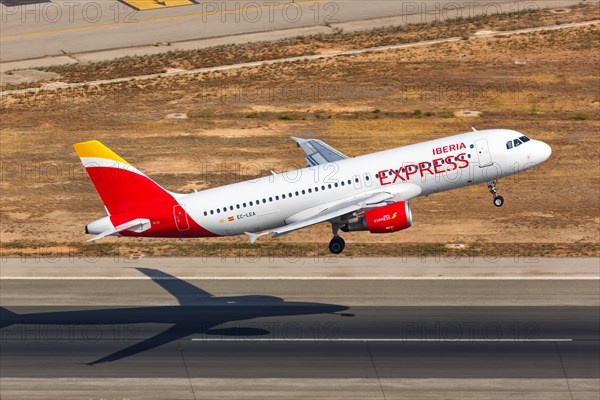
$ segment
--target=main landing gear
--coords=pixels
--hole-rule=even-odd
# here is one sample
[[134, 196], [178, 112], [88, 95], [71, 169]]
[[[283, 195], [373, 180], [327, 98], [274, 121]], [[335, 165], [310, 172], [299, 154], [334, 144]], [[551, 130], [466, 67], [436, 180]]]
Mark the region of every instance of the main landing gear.
[[329, 244], [329, 249], [331, 253], [336, 254], [341, 254], [345, 247], [345, 242], [343, 238], [338, 235], [338, 232], [340, 227], [336, 224], [332, 224], [333, 236]]
[[498, 181], [488, 181], [487, 184], [488, 189], [490, 192], [494, 197], [493, 202], [495, 207], [501, 207], [504, 203], [504, 198], [497, 193], [496, 182]]
[[339, 254], [344, 250], [345, 246], [345, 242], [343, 238], [337, 235], [331, 239], [331, 240], [329, 244], [329, 249], [331, 253], [335, 254]]

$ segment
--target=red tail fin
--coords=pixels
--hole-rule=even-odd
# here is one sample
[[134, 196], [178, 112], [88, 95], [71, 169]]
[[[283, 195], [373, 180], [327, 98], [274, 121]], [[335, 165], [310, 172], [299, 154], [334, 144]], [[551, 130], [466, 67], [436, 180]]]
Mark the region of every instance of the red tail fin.
[[111, 215], [116, 214], [145, 205], [168, 201], [173, 202], [173, 195], [138, 170], [99, 141], [93, 140], [75, 144], [74, 147], [104, 204]]

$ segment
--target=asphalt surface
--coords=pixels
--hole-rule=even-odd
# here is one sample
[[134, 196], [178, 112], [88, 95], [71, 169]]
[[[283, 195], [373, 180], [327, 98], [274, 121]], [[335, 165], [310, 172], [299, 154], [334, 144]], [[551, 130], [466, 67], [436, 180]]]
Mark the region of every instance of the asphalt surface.
[[[526, 8], [552, 8], [569, 6], [580, 2], [571, 0], [547, 0], [543, 2], [521, 1], [470, 2], [432, 1], [409, 2], [390, 0], [361, 1], [357, 0], [334, 1], [306, 0], [291, 2], [248, 1], [230, 2], [215, 1], [180, 7], [172, 7], [143, 11], [137, 11], [120, 2], [83, 0], [79, 2], [56, 0], [14, 7], [0, 6], [2, 25], [0, 36], [0, 61], [4, 62], [94, 52], [112, 49], [131, 48], [166, 43], [249, 34], [260, 32], [273, 32], [273, 37], [281, 37], [276, 31], [313, 28], [299, 32], [290, 31], [291, 35], [334, 32], [335, 27], [347, 31], [411, 22], [428, 22], [461, 16], [466, 18], [473, 15], [515, 11]], [[123, 52], [121, 56], [141, 53], [135, 50]], [[214, 44], [223, 43], [216, 39]]]
[[[354, 259], [328, 265], [308, 259], [287, 264], [282, 260], [271, 260], [251, 266], [231, 260], [220, 266], [219, 259], [193, 260], [148, 259], [133, 268], [126, 263], [100, 259], [85, 270], [81, 260], [53, 264], [9, 259], [0, 270], [0, 369], [2, 398], [240, 398], [433, 398], [520, 398], [593, 399], [600, 393], [600, 294], [598, 259], [566, 259], [538, 260], [534, 268], [505, 258], [491, 263], [478, 259], [458, 264], [440, 261], [423, 263], [419, 272], [419, 260], [388, 260], [388, 264], [406, 265], [393, 273], [380, 259]], [[573, 270], [574, 279], [560, 272]], [[521, 278], [513, 276], [518, 268], [522, 270]], [[347, 277], [336, 276], [345, 270]]]
[[[599, 379], [600, 348], [598, 307], [369, 307], [347, 308], [337, 305], [311, 304], [270, 305], [257, 303], [252, 305], [149, 307], [95, 309], [64, 309], [52, 311], [42, 308], [10, 308], [20, 316], [2, 317], [2, 324], [16, 322], [0, 331], [2, 377], [103, 377], [182, 377], [182, 356], [186, 361], [188, 374], [192, 377], [237, 378], [348, 378], [375, 377], [371, 356], [381, 376], [402, 378], [557, 378], [561, 377]], [[560, 362], [561, 356], [565, 367], [564, 372]]]

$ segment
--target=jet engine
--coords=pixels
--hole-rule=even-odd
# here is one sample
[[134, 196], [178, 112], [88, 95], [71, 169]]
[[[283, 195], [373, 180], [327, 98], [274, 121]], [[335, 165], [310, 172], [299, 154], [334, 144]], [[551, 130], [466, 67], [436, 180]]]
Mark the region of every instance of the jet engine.
[[340, 228], [343, 232], [356, 231], [364, 231], [368, 230], [372, 233], [389, 233], [398, 231], [409, 228], [412, 224], [412, 216], [409, 202], [400, 201], [384, 206], [368, 210], [358, 216]]

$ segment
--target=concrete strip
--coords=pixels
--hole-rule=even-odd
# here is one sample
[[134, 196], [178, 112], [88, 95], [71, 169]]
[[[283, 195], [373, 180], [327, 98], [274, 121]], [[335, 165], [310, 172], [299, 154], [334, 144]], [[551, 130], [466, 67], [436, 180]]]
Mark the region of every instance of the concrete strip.
[[[220, 66], [179, 71], [171, 73], [162, 73], [112, 79], [99, 80], [74, 83], [62, 83], [40, 87], [15, 90], [7, 90], [0, 92], [0, 96], [15, 95], [65, 89], [71, 89], [83, 87], [91, 85], [103, 85], [133, 81], [149, 80], [163, 77], [172, 76], [194, 75], [211, 72], [257, 67], [265, 65], [269, 65], [300, 61], [307, 61], [331, 58], [335, 57], [357, 55], [374, 52], [383, 52], [421, 46], [427, 46], [437, 44], [456, 42], [463, 39], [456, 37], [426, 41], [404, 44], [339, 51], [329, 52], [321, 54], [286, 58], [255, 62], [243, 63], [224, 66]], [[536, 32], [587, 26], [598, 24], [600, 20], [583, 22], [534, 28], [530, 28], [510, 31], [491, 33], [487, 35], [470, 37], [470, 39], [487, 38], [497, 36], [506, 36]]]
[[452, 259], [440, 257], [418, 258], [349, 258], [329, 256], [325, 257], [289, 258], [258, 257], [238, 258], [199, 258], [189, 257], [128, 259], [123, 257], [110, 257], [93, 259], [73, 258], [5, 258], [0, 263], [0, 279], [108, 279], [125, 280], [148, 279], [135, 268], [154, 268], [182, 279], [243, 279], [247, 280], [276, 279], [309, 280], [322, 279], [355, 280], [410, 280], [485, 279], [489, 280], [508, 279], [560, 280], [565, 279], [579, 280], [600, 279], [600, 257], [582, 258], [483, 258], [465, 257]]
[[[151, 45], [155, 42], [179, 42], [200, 39], [208, 39], [259, 32], [271, 33], [304, 27], [317, 27], [326, 25], [349, 32], [389, 25], [404, 25], [410, 23], [425, 23], [459, 17], [470, 18], [476, 15], [513, 12], [526, 9], [543, 9], [555, 7], [569, 7], [577, 4], [579, 0], [546, 0], [536, 3], [524, 0], [499, 0], [492, 4], [472, 2], [459, 3], [447, 1], [425, 0], [418, 2], [404, 2], [393, 0], [371, 0], [367, 2], [356, 0], [296, 0], [294, 4], [302, 10], [300, 19], [284, 17], [288, 3], [241, 1], [226, 7], [218, 2], [201, 2], [196, 6], [164, 8], [146, 12], [134, 12], [127, 6], [111, 1], [97, 2], [93, 8], [98, 15], [98, 19], [91, 20], [83, 15], [81, 5], [56, 0], [49, 3], [42, 3], [40, 7], [14, 7], [9, 10], [0, 6], [0, 12], [4, 11], [0, 51], [0, 61], [33, 59], [39, 57], [128, 48]], [[261, 18], [255, 19], [250, 16], [258, 3], [262, 7]], [[35, 23], [28, 23], [36, 10], [42, 16]], [[59, 17], [49, 20], [53, 12]], [[231, 10], [238, 10], [237, 15], [232, 15]], [[249, 16], [244, 10], [251, 11]]]
[[331, 33], [332, 29], [324, 26], [309, 27], [268, 32], [253, 33], [241, 35], [235, 35], [171, 43], [167, 46], [158, 46], [152, 45], [131, 47], [90, 52], [75, 53], [70, 56], [58, 56], [0, 63], [0, 74], [10, 70], [28, 69], [68, 64], [86, 63], [107, 61], [125, 57], [142, 56], [161, 54], [173, 51], [188, 51], [220, 46], [268, 41], [274, 41], [301, 36], [305, 36]]
[[172, 43], [168, 46], [156, 47], [158, 46], [143, 46], [132, 48], [115, 49], [111, 50], [76, 54], [77, 59], [81, 62], [97, 62], [115, 59], [128, 56], [137, 56], [159, 54], [171, 51], [184, 51], [197, 50], [211, 47], [268, 41], [274, 41], [301, 36], [305, 36], [331, 33], [331, 29], [323, 26], [317, 26], [315, 27], [310, 27], [277, 31], [273, 32], [264, 32], [241, 35], [227, 36], [214, 38]]
[[32, 69], [46, 67], [52, 65], [77, 64], [78, 62], [77, 60], [71, 57], [67, 56], [56, 56], [54, 57], [50, 57], [40, 58], [29, 60], [17, 61], [5, 63], [0, 63], [0, 73], [4, 73], [7, 71], [13, 70]]
[[[166, 277], [152, 278], [153, 281], [187, 280], [214, 281], [249, 280], [265, 281], [263, 280], [280, 281], [290, 280], [293, 281], [312, 281], [316, 280], [335, 281], [443, 281], [447, 280], [466, 281], [510, 281], [514, 280], [521, 281], [593, 281], [600, 280], [595, 276], [543, 276], [539, 277], [527, 276], [504, 276], [482, 277], [457, 276], [449, 277], [392, 277], [370, 276], [334, 277], [312, 276], [292, 277], [294, 276], [182, 276], [180, 277]], [[132, 281], [147, 280], [152, 279], [147, 277], [113, 277], [91, 276], [32, 276], [30, 277], [0, 277], [0, 280], [11, 281], [9, 280], [26, 281], [76, 281], [80, 280], [85, 281]]]
[[[205, 306], [233, 296], [241, 296], [258, 301], [264, 298], [276, 301], [297, 302], [316, 302], [324, 304], [340, 304], [346, 306], [412, 307], [419, 306], [427, 307], [442, 306], [469, 307], [474, 306], [503, 307], [522, 307], [529, 306], [544, 307], [583, 306], [600, 307], [600, 283], [596, 280], [450, 280], [446, 281], [424, 280], [279, 280], [185, 280], [169, 282], [146, 280], [16, 280], [0, 280], [0, 304], [5, 307], [20, 306], [70, 306], [74, 307], [107, 306], [175, 306], [179, 304], [178, 297], [183, 297], [186, 304]], [[181, 294], [176, 297], [172, 290], [181, 290]]]
[[[0, 378], [0, 388], [3, 398], [14, 399], [60, 398], [66, 400], [90, 398], [115, 399], [194, 399], [190, 390], [190, 381], [199, 398], [218, 399], [238, 398], [263, 400], [300, 399], [317, 398], [325, 400], [336, 399], [375, 399], [382, 398], [380, 385], [375, 378], [320, 379], [316, 378], [194, 378], [190, 380], [183, 378], [87, 378], [83, 379], [73, 378], [54, 379], [34, 378]], [[449, 400], [505, 400], [509, 398], [559, 400], [569, 399], [570, 395], [564, 379], [527, 378], [491, 379], [447, 378], [410, 379], [384, 377], [380, 380], [388, 399], [406, 400], [443, 398]], [[595, 379], [569, 379], [570, 387], [576, 399], [597, 399], [600, 390], [599, 381]]]
[[[536, 3], [524, 0], [499, 0], [491, 4], [444, 2], [433, 0], [425, 0], [418, 2], [404, 2], [393, 0], [371, 0], [367, 2], [358, 0], [295, 0], [295, 8], [302, 10], [297, 19], [284, 10], [289, 8], [288, 2], [263, 2], [241, 1], [227, 6], [223, 3], [199, 1], [195, 6], [163, 8], [145, 12], [135, 12], [129, 7], [113, 1], [96, 2], [92, 8], [97, 17], [91, 20], [86, 6], [62, 0], [38, 4], [7, 8], [0, 5], [3, 21], [0, 51], [0, 60], [5, 61], [32, 59], [39, 57], [146, 46], [158, 42], [178, 42], [199, 39], [207, 39], [258, 32], [270, 33], [303, 27], [316, 27], [326, 25], [347, 31], [353, 31], [393, 24], [421, 23], [444, 20], [461, 16], [466, 19], [483, 14], [516, 12], [527, 8], [541, 9], [555, 7], [566, 7], [576, 5], [579, 0], [546, 0]], [[262, 10], [258, 19], [252, 18], [257, 4]], [[37, 17], [35, 24], [30, 21]]]

